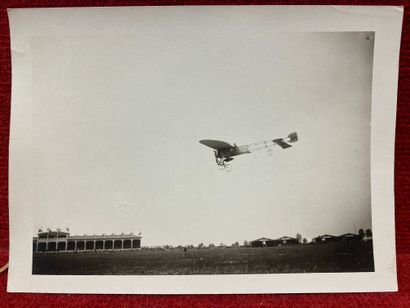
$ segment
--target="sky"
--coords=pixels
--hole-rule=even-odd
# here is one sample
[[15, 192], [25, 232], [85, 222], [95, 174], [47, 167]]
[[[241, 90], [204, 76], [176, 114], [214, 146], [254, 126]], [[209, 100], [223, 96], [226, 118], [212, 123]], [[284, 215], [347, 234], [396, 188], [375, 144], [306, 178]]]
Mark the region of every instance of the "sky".
[[[33, 38], [31, 42], [33, 75], [33, 96], [32, 129], [28, 132], [36, 149], [32, 155], [32, 166], [36, 179], [33, 198], [36, 208], [33, 236], [39, 228], [69, 228], [72, 234], [142, 233], [142, 246], [231, 243], [263, 237], [274, 238], [299, 234], [309, 239], [324, 233], [338, 235], [362, 228], [371, 228], [370, 172], [370, 129], [373, 34], [364, 32], [316, 33], [281, 33], [244, 27], [239, 31], [216, 24], [204, 29], [193, 23], [192, 27], [183, 28], [172, 24], [167, 27], [144, 26], [134, 33], [56, 37], [50, 36]], [[199, 143], [200, 139], [214, 139], [240, 145], [284, 137], [295, 130], [300, 140], [288, 149], [274, 148], [272, 155], [264, 151], [235, 157], [231, 172], [220, 171], [216, 166], [212, 150]]]

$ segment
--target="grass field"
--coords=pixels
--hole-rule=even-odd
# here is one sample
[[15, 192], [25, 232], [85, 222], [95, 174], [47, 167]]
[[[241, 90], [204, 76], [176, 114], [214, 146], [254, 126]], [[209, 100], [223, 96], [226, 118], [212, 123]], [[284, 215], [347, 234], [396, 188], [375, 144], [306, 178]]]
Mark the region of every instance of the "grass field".
[[203, 274], [246, 274], [279, 273], [332, 272], [365, 272], [374, 271], [373, 253], [372, 244], [368, 243], [332, 243], [320, 245], [301, 245], [285, 247], [250, 248], [241, 247], [235, 248], [192, 249], [185, 252], [181, 249], [177, 249], [161, 251], [150, 250], [115, 252], [104, 252], [33, 254], [33, 274], [70, 275], [180, 275]]

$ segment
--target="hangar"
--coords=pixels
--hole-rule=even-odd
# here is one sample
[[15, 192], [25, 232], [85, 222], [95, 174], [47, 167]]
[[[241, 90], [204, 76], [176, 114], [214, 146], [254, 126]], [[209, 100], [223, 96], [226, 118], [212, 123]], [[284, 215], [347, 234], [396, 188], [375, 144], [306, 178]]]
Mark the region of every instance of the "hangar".
[[284, 236], [277, 239], [272, 239], [263, 237], [255, 240], [251, 241], [251, 246], [254, 247], [271, 247], [278, 246], [291, 245], [300, 244], [298, 240], [295, 238], [287, 236]]

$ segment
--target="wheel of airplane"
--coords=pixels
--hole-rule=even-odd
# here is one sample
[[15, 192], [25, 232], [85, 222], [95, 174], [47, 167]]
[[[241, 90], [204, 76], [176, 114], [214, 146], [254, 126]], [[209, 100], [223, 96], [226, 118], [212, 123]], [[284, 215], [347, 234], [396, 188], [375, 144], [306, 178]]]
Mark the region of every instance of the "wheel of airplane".
[[230, 164], [227, 164], [225, 168], [226, 171], [229, 172], [233, 169], [232, 168]]

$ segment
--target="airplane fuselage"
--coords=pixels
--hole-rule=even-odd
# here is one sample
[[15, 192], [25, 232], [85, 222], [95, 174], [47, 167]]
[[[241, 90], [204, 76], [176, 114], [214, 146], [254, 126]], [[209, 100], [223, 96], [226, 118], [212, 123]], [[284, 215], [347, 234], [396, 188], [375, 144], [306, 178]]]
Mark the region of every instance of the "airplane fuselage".
[[228, 148], [217, 150], [217, 156], [220, 158], [228, 158], [233, 156], [237, 156], [243, 154], [251, 153], [249, 150], [247, 145], [243, 146], [236, 146], [232, 148]]

